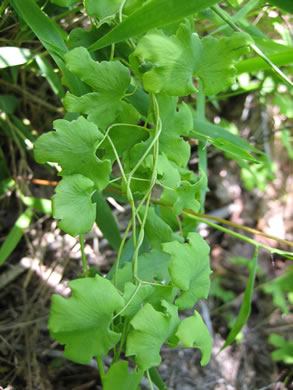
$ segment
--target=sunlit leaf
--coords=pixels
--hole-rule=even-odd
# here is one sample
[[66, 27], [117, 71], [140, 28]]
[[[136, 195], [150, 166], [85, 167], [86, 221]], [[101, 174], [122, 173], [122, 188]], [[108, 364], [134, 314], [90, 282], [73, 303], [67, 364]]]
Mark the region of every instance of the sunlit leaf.
[[65, 98], [64, 103], [68, 111], [75, 112], [88, 115], [88, 119], [96, 124], [103, 129], [107, 127], [119, 114], [123, 108], [121, 100], [123, 98], [130, 83], [130, 74], [128, 69], [118, 61], [114, 61], [108, 62], [104, 61], [99, 63], [93, 60], [87, 50], [83, 46], [72, 50], [65, 55], [65, 59], [66, 67], [74, 74], [80, 78], [83, 82], [91, 87], [94, 92], [79, 97], [68, 93]]
[[36, 161], [40, 163], [53, 162], [57, 162], [62, 168], [61, 175], [65, 175], [80, 174], [91, 179], [94, 183], [96, 188], [100, 190], [104, 189], [107, 185], [109, 181], [109, 177], [111, 170], [111, 164], [109, 160], [105, 160], [101, 161], [96, 155], [96, 151], [99, 141], [103, 138], [103, 134], [100, 132], [95, 124], [80, 116], [77, 120], [71, 122], [64, 120], [55, 120], [54, 125], [56, 132], [52, 131], [42, 135], [38, 139], [35, 144], [34, 154]]
[[94, 184], [90, 179], [78, 174], [76, 175], [66, 176], [60, 181], [55, 190], [56, 194], [52, 197], [53, 205], [53, 217], [60, 220], [58, 226], [67, 233], [73, 236], [76, 236], [90, 231], [94, 223], [96, 216], [96, 205], [92, 203], [91, 196], [94, 191]]
[[121, 0], [84, 0], [84, 2], [87, 14], [91, 16], [97, 17], [98, 19], [102, 19], [106, 17], [110, 16], [114, 14], [118, 11], [121, 4]]
[[130, 332], [127, 338], [126, 352], [126, 356], [131, 356], [135, 355], [135, 360], [139, 368], [146, 370], [152, 367], [159, 365], [161, 361], [160, 352], [161, 347], [174, 332], [178, 324], [179, 320], [177, 311], [177, 307], [166, 302], [162, 301], [163, 312], [156, 311], [150, 304], [147, 304], [141, 308], [135, 316], [130, 322], [133, 328]]
[[200, 61], [193, 75], [200, 78], [203, 84], [204, 90], [207, 95], [212, 95], [224, 90], [234, 83], [236, 74], [236, 68], [234, 67], [234, 63], [239, 60], [240, 56], [249, 52], [249, 44], [253, 42], [249, 35], [245, 33], [235, 33], [227, 38], [217, 39], [211, 36], [205, 37], [201, 40], [202, 48], [200, 55]]
[[[199, 59], [200, 42], [198, 37], [190, 32], [190, 28], [185, 24], [181, 24], [176, 35], [170, 37], [166, 35], [160, 30], [151, 31], [139, 40], [136, 48], [130, 58], [130, 60], [137, 70], [141, 75], [145, 89], [149, 92], [156, 93], [162, 92], [174, 96], [184, 96], [196, 92], [196, 89], [193, 84], [192, 77]], [[143, 64], [149, 64], [149, 68], [142, 69]]]
[[181, 309], [192, 308], [197, 300], [203, 298], [207, 298], [210, 286], [210, 278], [209, 247], [202, 237], [197, 233], [189, 233], [187, 237], [187, 242], [183, 244], [176, 241], [162, 244], [163, 251], [169, 253], [171, 256], [171, 263], [169, 267], [169, 270], [173, 283], [183, 291], [175, 303]]
[[128, 362], [124, 361], [120, 361], [111, 365], [109, 369], [103, 378], [103, 390], [113, 390], [117, 389], [122, 390], [137, 390], [143, 375], [143, 370], [137, 370], [139, 371], [133, 370], [131, 373], [128, 368]]
[[112, 331], [110, 325], [114, 311], [118, 311], [123, 307], [124, 301], [110, 281], [96, 274], [95, 278], [84, 278], [75, 280], [69, 283], [72, 293], [72, 298], [66, 299], [58, 295], [53, 295], [49, 322], [48, 326], [52, 337], [58, 340], [60, 344], [65, 344], [65, 348], [64, 355], [69, 359], [82, 364], [89, 363], [92, 357], [101, 357], [108, 353], [109, 349], [115, 346], [119, 340], [121, 335]]
[[211, 336], [208, 330], [199, 313], [195, 309], [193, 317], [188, 317], [180, 321], [178, 328], [176, 332], [176, 336], [181, 343], [186, 347], [193, 348], [191, 347], [200, 348], [202, 356], [201, 361], [202, 366], [206, 365], [209, 362], [212, 350], [212, 341]]

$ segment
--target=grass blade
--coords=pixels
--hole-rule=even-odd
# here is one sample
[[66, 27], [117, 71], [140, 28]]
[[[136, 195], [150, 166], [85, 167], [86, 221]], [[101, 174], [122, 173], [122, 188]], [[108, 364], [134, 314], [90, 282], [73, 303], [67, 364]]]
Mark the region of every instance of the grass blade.
[[243, 301], [240, 310], [239, 314], [234, 325], [229, 333], [225, 343], [221, 349], [221, 351], [230, 345], [235, 339], [238, 334], [246, 323], [250, 315], [251, 309], [251, 302], [253, 291], [254, 284], [256, 273], [258, 258], [258, 248], [256, 248], [254, 254], [253, 263], [248, 282], [244, 295]]
[[38, 38], [54, 60], [64, 76], [64, 84], [68, 86], [73, 94], [80, 96], [85, 93], [89, 92], [89, 89], [74, 75], [67, 70], [64, 63], [63, 58], [65, 54], [68, 50], [65, 44], [64, 38], [67, 39], [67, 34], [45, 14], [33, 0], [11, 0], [11, 4], [20, 17], [24, 20]]
[[107, 202], [101, 193], [97, 191], [93, 196], [92, 199], [96, 204], [96, 222], [99, 228], [102, 232], [104, 236], [109, 242], [112, 247], [116, 250], [118, 250], [120, 246], [121, 240], [120, 232], [115, 219], [114, 218], [111, 210]]
[[28, 208], [19, 216], [9, 233], [0, 249], [0, 265], [2, 265], [7, 259], [13, 251], [19, 242], [23, 235], [25, 229], [27, 229], [30, 224], [32, 218], [33, 212], [30, 208]]
[[[254, 72], [255, 71], [262, 70], [271, 69], [271, 66], [260, 57], [256, 57], [254, 58], [250, 58], [242, 61], [235, 65], [238, 74]], [[283, 50], [277, 53], [272, 54], [267, 56], [271, 62], [278, 66], [283, 66], [288, 65], [293, 63], [293, 48], [288, 50], [284, 51]]]
[[[207, 137], [211, 138], [215, 140], [223, 140], [229, 142], [242, 149], [246, 151], [250, 151], [256, 153], [261, 154], [262, 152], [252, 146], [245, 140], [239, 136], [229, 132], [228, 130], [219, 126], [211, 124], [207, 121], [197, 120], [199, 119], [194, 118], [194, 127], [195, 131], [198, 135], [202, 135], [203, 137]], [[190, 137], [194, 137], [191, 132]]]
[[209, 7], [218, 2], [218, 0], [198, 0], [194, 1], [188, 0], [150, 0], [134, 12], [126, 19], [121, 23], [115, 27], [108, 33], [100, 39], [94, 44], [89, 47], [89, 50], [93, 51], [127, 39], [145, 33], [146, 31], [176, 22], [186, 17]]

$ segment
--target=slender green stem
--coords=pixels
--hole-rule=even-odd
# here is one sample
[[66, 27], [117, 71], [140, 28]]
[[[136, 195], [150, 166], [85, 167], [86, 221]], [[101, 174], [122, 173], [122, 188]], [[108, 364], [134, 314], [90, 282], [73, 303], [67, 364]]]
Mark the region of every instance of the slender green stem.
[[[197, 119], [203, 121], [205, 120], [205, 96], [202, 82], [203, 81], [199, 80], [199, 90], [197, 96]], [[207, 150], [206, 146], [207, 142], [203, 141], [200, 140], [198, 146], [199, 168], [199, 170], [202, 170], [205, 174], [207, 177]], [[205, 188], [200, 191], [201, 200], [200, 198], [201, 207], [201, 211], [204, 212], [204, 208], [207, 188]]]
[[147, 378], [149, 382], [150, 388], [152, 390], [154, 390], [153, 384], [150, 376], [149, 370], [146, 371]]
[[127, 0], [123, 0], [120, 6], [119, 11], [119, 23], [122, 23], [123, 19], [123, 9]]
[[122, 333], [121, 339], [119, 345], [118, 351], [115, 354], [112, 363], [113, 364], [118, 361], [118, 360], [120, 356], [124, 345], [128, 334], [129, 322], [129, 320], [125, 318], [124, 321]]
[[246, 242], [259, 248], [260, 247], [265, 249], [269, 251], [270, 253], [283, 254], [289, 255], [289, 258], [292, 258], [293, 253], [283, 251], [273, 248], [272, 248], [257, 241], [253, 239], [247, 237], [239, 233], [233, 231], [211, 222], [206, 220], [206, 219], [194, 215], [185, 211], [183, 211], [183, 215], [184, 215], [190, 218], [204, 223], [218, 230], [220, 230], [234, 237]]
[[[268, 64], [271, 68], [284, 82], [292, 87], [293, 87], [293, 83], [269, 58], [253, 43], [251, 43], [250, 46], [252, 50]], [[221, 18], [235, 31], [239, 32], [243, 32], [243, 30], [233, 22], [228, 14], [221, 9], [219, 5], [215, 5], [210, 8]]]
[[122, 252], [127, 238], [128, 233], [132, 225], [132, 220], [130, 220], [127, 227], [125, 231], [119, 248], [115, 265], [114, 278], [114, 285], [117, 289], [118, 280], [119, 264]]
[[167, 386], [166, 386], [157, 370], [157, 368], [155, 367], [153, 367], [149, 369], [149, 373], [153, 383], [157, 386], [159, 390], [168, 390]]
[[1, 16], [7, 6], [9, 2], [9, 0], [4, 0], [4, 1], [0, 7], [0, 16]]
[[[141, 202], [139, 206], [141, 206], [146, 200], [145, 212], [142, 221], [138, 239], [138, 244], [134, 251], [133, 262], [133, 274], [135, 279], [139, 281], [138, 272], [138, 257], [139, 249], [142, 244], [144, 237], [144, 228], [146, 221], [149, 207], [150, 203], [152, 190], [156, 183], [157, 177], [157, 168], [159, 152], [159, 137], [161, 133], [162, 129], [162, 125], [161, 120], [159, 114], [159, 108], [158, 103], [154, 95], [151, 95], [152, 100], [155, 119], [156, 123], [155, 130], [153, 146], [153, 167], [152, 174], [149, 187], [147, 192]], [[136, 170], [132, 170], [133, 174]]]
[[113, 317], [112, 321], [121, 315], [127, 308], [134, 299], [139, 291], [142, 285], [141, 281], [136, 287], [133, 293], [128, 301], [122, 309]]
[[104, 378], [105, 374], [103, 362], [101, 357], [97, 357], [97, 362], [100, 376], [102, 384], [103, 385]]
[[85, 253], [84, 239], [82, 234], [81, 233], [79, 237], [80, 241], [81, 254], [82, 260], [84, 274], [86, 272], [88, 268], [87, 263], [87, 261]]

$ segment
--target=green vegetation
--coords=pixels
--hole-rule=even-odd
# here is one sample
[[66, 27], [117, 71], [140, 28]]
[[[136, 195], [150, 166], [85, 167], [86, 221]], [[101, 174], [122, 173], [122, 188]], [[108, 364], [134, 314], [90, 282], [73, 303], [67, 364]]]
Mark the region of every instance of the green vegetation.
[[[205, 212], [205, 202], [208, 191], [208, 149], [217, 150], [239, 165], [244, 186], [248, 191], [257, 188], [264, 190], [268, 182], [274, 179], [275, 169], [267, 149], [248, 142], [226, 124], [215, 124], [208, 120], [206, 110], [209, 101], [216, 109], [223, 98], [259, 91], [260, 103], [264, 105], [271, 98], [280, 109], [280, 113], [292, 119], [292, 84], [293, 45], [292, 38], [282, 24], [267, 27], [279, 30], [282, 42], [277, 42], [250, 21], [250, 17], [264, 7], [263, 1], [229, 1], [217, 4], [217, 0], [180, 1], [162, 0], [84, 0], [83, 4], [73, 0], [52, 0], [48, 2], [29, 0], [9, 0], [0, 5], [0, 13], [10, 6], [18, 16], [21, 29], [17, 39], [38, 42], [37, 49], [18, 47], [17, 42], [0, 48], [0, 67], [3, 73], [3, 84], [15, 84], [19, 65], [46, 77], [53, 92], [63, 103], [64, 111], [45, 101], [38, 103], [56, 116], [52, 129], [40, 135], [14, 115], [20, 101], [11, 95], [0, 95], [0, 125], [4, 135], [17, 145], [21, 153], [52, 170], [57, 169], [59, 179], [52, 201], [27, 196], [17, 184], [4, 153], [1, 149], [0, 193], [2, 197], [15, 190], [26, 209], [19, 217], [5, 239], [0, 250], [0, 265], [5, 262], [38, 212], [52, 214], [62, 231], [80, 240], [82, 252], [82, 275], [69, 283], [72, 295], [69, 299], [53, 294], [48, 327], [51, 336], [64, 346], [64, 356], [80, 364], [88, 364], [93, 357], [97, 359], [103, 390], [137, 390], [143, 377], [147, 378], [150, 388], [166, 389], [156, 369], [161, 363], [160, 351], [164, 343], [170, 347], [197, 348], [201, 351], [201, 365], [208, 364], [212, 350], [212, 339], [206, 324], [194, 306], [199, 300], [208, 298], [211, 281], [210, 246], [195, 229], [202, 222], [254, 246], [255, 254], [248, 267], [249, 273], [240, 311], [222, 349], [232, 344], [248, 321], [258, 267], [258, 250], [263, 247], [271, 256], [280, 255], [293, 260], [293, 253], [266, 244], [246, 236], [243, 231], [261, 233], [242, 226], [242, 232], [231, 230], [236, 225], [226, 220], [226, 227], [215, 223]], [[84, 236], [96, 223], [117, 253], [116, 262], [106, 276], [89, 268], [84, 247]], [[273, 296], [274, 304], [287, 314], [292, 308], [292, 299], [288, 301], [285, 294], [292, 294], [292, 267], [285, 274], [262, 286], [264, 292]], [[119, 228], [105, 199], [109, 193], [122, 204], [131, 206], [131, 216], [121, 239]], [[273, 354], [273, 359], [292, 363], [292, 342], [271, 334], [270, 343], [278, 348]], [[236, 298], [221, 287], [221, 278], [214, 278], [211, 293], [226, 304]], [[89, 22], [68, 28], [70, 32], [62, 28], [61, 19], [72, 14]], [[281, 7], [280, 13], [292, 12], [291, 1], [268, 1], [267, 8]], [[292, 160], [292, 138], [288, 129], [283, 130], [281, 140]], [[198, 162], [196, 171], [190, 168], [191, 145], [196, 146]], [[105, 374], [102, 358], [109, 353], [113, 361]], [[191, 308], [194, 314], [181, 320], [180, 312]], [[275, 237], [275, 241], [293, 247], [292, 243]], [[128, 358], [136, 367], [128, 371]]]

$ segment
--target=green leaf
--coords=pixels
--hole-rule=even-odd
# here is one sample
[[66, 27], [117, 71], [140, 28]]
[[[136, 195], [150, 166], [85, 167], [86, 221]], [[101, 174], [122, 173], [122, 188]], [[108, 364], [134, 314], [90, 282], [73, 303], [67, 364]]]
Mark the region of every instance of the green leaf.
[[132, 283], [128, 282], [125, 285], [124, 294], [123, 296], [125, 300], [127, 307], [122, 313], [121, 315], [127, 317], [133, 317], [138, 311], [141, 308], [142, 304], [145, 300], [147, 298], [153, 293], [153, 287], [149, 285], [144, 285], [140, 287], [138, 291], [136, 291], [137, 287], [137, 286]]
[[121, 0], [98, 0], [100, 1], [92, 0], [84, 0], [84, 4], [86, 9], [86, 13], [91, 16], [93, 16], [99, 19], [103, 19], [116, 13], [119, 9], [121, 4]]
[[[270, 65], [261, 58], [259, 57], [253, 57], [255, 58], [250, 58], [243, 60], [237, 64], [235, 66], [237, 70], [237, 74], [248, 73], [254, 72], [260, 70], [272, 69]], [[285, 51], [280, 49], [280, 52], [272, 54], [267, 56], [271, 62], [277, 66], [281, 66], [288, 65], [293, 63], [293, 48]]]
[[[117, 124], [122, 124], [113, 126], [109, 134], [119, 156], [122, 156], [134, 146], [138, 143], [148, 138], [149, 133], [143, 126], [135, 127], [130, 125], [136, 125], [139, 121], [140, 115], [136, 109], [130, 104], [122, 102], [122, 111], [116, 119]], [[117, 160], [112, 147], [108, 139], [106, 139], [101, 146], [101, 148], [106, 150], [105, 157], [111, 159], [111, 161]]]
[[268, 2], [273, 5], [275, 5], [275, 6], [283, 9], [288, 12], [292, 14], [293, 12], [293, 4], [291, 0], [269, 0]]
[[78, 0], [49, 0], [53, 3], [58, 5], [62, 7], [69, 7], [77, 3]]
[[90, 231], [94, 223], [96, 216], [96, 205], [92, 203], [91, 196], [94, 191], [94, 183], [89, 179], [81, 175], [77, 174], [78, 175], [66, 176], [60, 181], [55, 190], [56, 194], [52, 197], [53, 207], [53, 217], [60, 220], [58, 226], [67, 233], [73, 236], [76, 236]]
[[[160, 281], [164, 281], [167, 285], [170, 280], [170, 276], [168, 271], [168, 267], [170, 262], [170, 256], [162, 251], [155, 249], [150, 250], [152, 251], [139, 255], [138, 260], [138, 275], [141, 280], [149, 282], [153, 282], [155, 280]], [[132, 264], [128, 261], [119, 271], [118, 276], [118, 280], [117, 287], [122, 290], [125, 283], [132, 281]]]
[[269, 282], [264, 284], [263, 289], [266, 294], [271, 294], [273, 298], [274, 305], [280, 308], [284, 314], [289, 314], [290, 310], [286, 298], [286, 293], [293, 292], [293, 282], [292, 284], [293, 276], [293, 266], [291, 266], [283, 274]]
[[187, 243], [182, 244], [177, 241], [162, 244], [163, 251], [169, 253], [171, 256], [171, 263], [169, 267], [169, 272], [171, 276], [173, 283], [183, 291], [182, 293], [175, 303], [180, 309], [192, 308], [197, 300], [203, 298], [207, 298], [210, 286], [210, 273], [211, 273], [209, 261], [209, 247], [202, 237], [197, 233], [190, 232], [187, 237]]
[[143, 376], [143, 370], [135, 370], [131, 373], [128, 369], [128, 362], [124, 361], [120, 361], [111, 365], [109, 369], [103, 378], [103, 390], [113, 390], [117, 389], [122, 390], [137, 390], [140, 382]]
[[[292, 119], [293, 117], [293, 107], [292, 96], [285, 94], [280, 94], [275, 92], [274, 95], [274, 104], [278, 106], [279, 106], [280, 112], [280, 113], [285, 115], [288, 118]], [[282, 131], [281, 135], [285, 132], [283, 131]]]
[[65, 93], [59, 77], [55, 72], [53, 67], [49, 61], [43, 56], [39, 55], [35, 57], [35, 60], [40, 70], [42, 75], [46, 78], [54, 93], [61, 99], [64, 97]]
[[[20, 15], [42, 43], [49, 51], [55, 54], [64, 55], [67, 50], [64, 40], [61, 34], [60, 35], [61, 28], [56, 25], [39, 7], [33, 0], [26, 0], [25, 5], [22, 0], [12, 0], [11, 3], [15, 10]], [[62, 33], [66, 34], [65, 32]]]
[[67, 51], [64, 39], [68, 39], [66, 32], [42, 11], [34, 0], [26, 0], [25, 2], [22, 0], [11, 0], [10, 3], [19, 15], [31, 29], [45, 47], [56, 63], [64, 75], [63, 82], [70, 88], [72, 93], [79, 95], [81, 95], [86, 92], [85, 85], [66, 69], [63, 60], [64, 55]]
[[159, 365], [161, 361], [160, 350], [162, 345], [174, 332], [178, 324], [179, 320], [177, 311], [177, 307], [165, 301], [162, 301], [162, 306], [164, 309], [164, 313], [157, 311], [148, 303], [140, 309], [130, 323], [134, 329], [128, 334], [126, 349], [126, 356], [131, 356], [136, 355], [135, 360], [139, 368], [146, 370], [152, 367]]
[[194, 75], [200, 78], [203, 84], [204, 90], [207, 95], [213, 95], [226, 89], [235, 82], [236, 70], [234, 65], [241, 55], [248, 53], [249, 49], [249, 44], [253, 42], [248, 34], [235, 32], [228, 38], [217, 39], [213, 37], [209, 36], [202, 39], [202, 51], [201, 51], [199, 64], [194, 73]]
[[161, 200], [164, 204], [168, 205], [173, 206], [173, 212], [177, 215], [181, 214], [184, 209], [189, 209], [195, 211], [193, 212], [198, 212], [200, 208], [200, 202], [194, 198], [200, 193], [201, 185], [197, 183], [193, 184], [187, 181], [182, 181], [175, 190], [165, 189], [162, 195]]
[[0, 50], [0, 69], [6, 68], [7, 67], [20, 65], [24, 64], [34, 57], [34, 54], [29, 49], [14, 47], [1, 47]]
[[[165, 222], [164, 222], [162, 218], [156, 214], [155, 210], [152, 206], [148, 211], [148, 213], [145, 225], [145, 232], [152, 248], [157, 249], [161, 249], [161, 242], [169, 242], [174, 240], [180, 237], [174, 233], [169, 225]], [[144, 209], [142, 209], [141, 214], [144, 214]]]
[[230, 142], [226, 140], [220, 139], [222, 138], [214, 139], [212, 138], [193, 131], [193, 133], [199, 135], [199, 137], [203, 137], [204, 138], [214, 146], [218, 149], [228, 153], [229, 157], [236, 159], [246, 160], [258, 164], [259, 160], [255, 158], [250, 154], [241, 148]]
[[195, 2], [188, 0], [182, 0], [179, 2], [176, 0], [150, 0], [145, 3], [120, 24], [114, 28], [107, 34], [90, 47], [90, 50], [96, 50], [127, 39], [144, 33], [150, 30], [179, 21], [188, 16], [207, 8], [216, 3], [219, 0], [198, 0]]
[[89, 119], [95, 123], [100, 127], [104, 129], [115, 120], [123, 108], [121, 100], [125, 95], [127, 89], [130, 83], [130, 74], [128, 68], [116, 61], [107, 62], [105, 61], [99, 63], [93, 60], [87, 50], [83, 46], [72, 50], [65, 55], [66, 67], [94, 90], [94, 92], [78, 97], [67, 93], [64, 100], [64, 104], [67, 110], [71, 112], [78, 112], [82, 114], [87, 114]]
[[8, 114], [13, 114], [20, 102], [20, 100], [14, 96], [12, 95], [0, 95], [0, 110]]
[[12, 228], [1, 246], [0, 251], [0, 266], [4, 263], [13, 251], [19, 242], [23, 235], [25, 229], [27, 229], [30, 224], [33, 214], [32, 209], [28, 208], [18, 217]]
[[77, 120], [70, 122], [62, 119], [54, 121], [54, 126], [56, 132], [52, 131], [42, 135], [38, 139], [35, 144], [34, 154], [36, 161], [43, 164], [47, 162], [57, 162], [62, 168], [61, 175], [65, 175], [80, 174], [91, 179], [94, 183], [96, 189], [102, 190], [106, 187], [109, 181], [109, 177], [111, 170], [111, 164], [109, 160], [105, 160], [101, 161], [96, 155], [96, 149], [103, 136], [95, 124], [80, 116]]
[[201, 363], [202, 366], [206, 365], [209, 361], [211, 356], [212, 348], [212, 339], [210, 334], [199, 313], [194, 309], [194, 316], [186, 318], [180, 322], [176, 334], [176, 336], [183, 345], [185, 347], [191, 348], [195, 347], [200, 349], [202, 354]]
[[160, 137], [160, 153], [166, 155], [168, 159], [176, 163], [180, 167], [185, 167], [189, 161], [190, 153], [190, 145], [181, 137], [189, 135], [190, 131], [193, 127], [191, 110], [184, 102], [177, 107], [178, 98], [174, 97], [170, 97], [163, 95], [159, 95], [157, 99], [159, 104], [160, 116], [162, 123], [162, 131]]
[[[176, 35], [170, 37], [166, 35], [160, 30], [151, 31], [139, 40], [136, 49], [130, 57], [130, 62], [141, 75], [145, 90], [152, 93], [164, 93], [174, 96], [185, 96], [196, 92], [193, 82], [192, 77], [199, 59], [200, 42], [198, 38], [195, 34], [191, 34], [190, 27], [186, 24], [181, 24], [177, 31]], [[148, 63], [150, 68], [140, 72], [142, 65]], [[144, 63], [139, 66], [139, 61]]]
[[18, 194], [22, 201], [25, 205], [34, 209], [42, 213], [51, 215], [52, 213], [52, 204], [51, 200], [43, 198], [40, 198], [25, 196], [19, 191], [18, 190]]
[[53, 295], [49, 322], [48, 326], [50, 331], [50, 335], [61, 343], [66, 345], [64, 355], [69, 359], [81, 364], [88, 364], [92, 357], [101, 357], [107, 354], [109, 350], [117, 344], [121, 335], [110, 330], [110, 324], [112, 320], [113, 313], [120, 310], [124, 306], [124, 301], [110, 281], [96, 274], [95, 278], [84, 278], [72, 281], [69, 285], [72, 291], [72, 298], [66, 299], [58, 295]]
[[293, 342], [289, 340], [285, 340], [284, 338], [277, 334], [272, 333], [274, 334], [270, 334], [269, 339], [269, 343], [276, 347], [277, 347], [277, 349], [271, 353], [272, 359], [275, 361], [282, 361], [286, 364], [291, 365], [293, 364]]
[[228, 335], [225, 343], [221, 349], [222, 350], [229, 346], [235, 339], [243, 327], [246, 323], [250, 315], [251, 309], [251, 302], [252, 296], [257, 267], [258, 257], [258, 249], [256, 247], [253, 260], [253, 266], [251, 270], [248, 282], [245, 291], [240, 311], [236, 320], [233, 326]]
[[[224, 140], [246, 151], [251, 151], [255, 153], [261, 153], [260, 151], [252, 146], [245, 140], [239, 136], [230, 132], [226, 129], [220, 126], [212, 124], [207, 121], [202, 121], [195, 118], [193, 120], [194, 128], [197, 134], [202, 136], [211, 138], [216, 141], [217, 140]], [[192, 131], [189, 137], [193, 137]]]
[[96, 223], [99, 228], [105, 237], [113, 248], [118, 251], [121, 243], [121, 236], [120, 231], [111, 209], [101, 193], [97, 191], [92, 197], [92, 201], [96, 204]]

